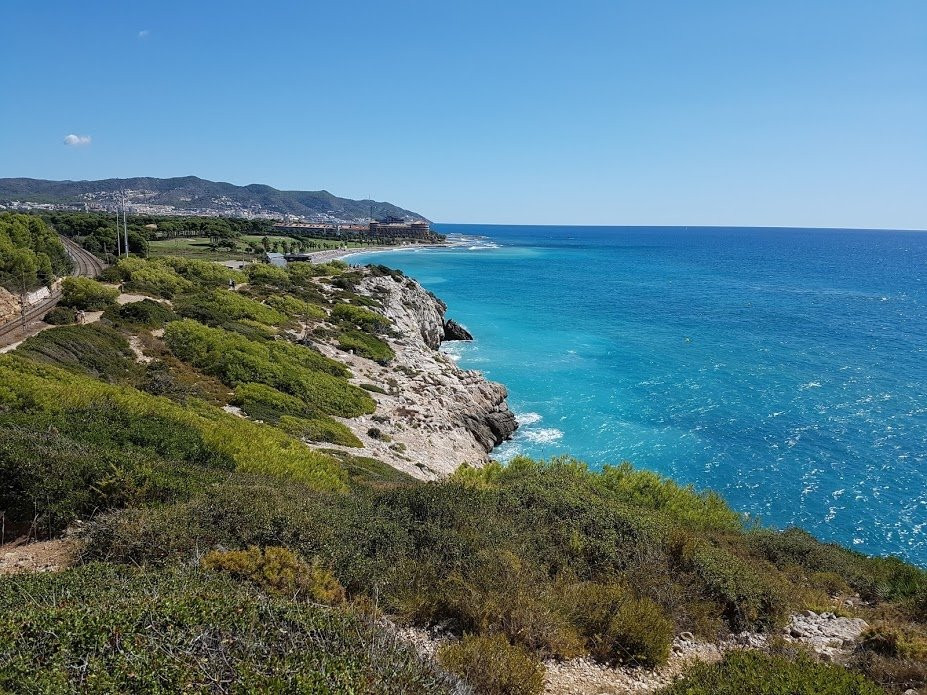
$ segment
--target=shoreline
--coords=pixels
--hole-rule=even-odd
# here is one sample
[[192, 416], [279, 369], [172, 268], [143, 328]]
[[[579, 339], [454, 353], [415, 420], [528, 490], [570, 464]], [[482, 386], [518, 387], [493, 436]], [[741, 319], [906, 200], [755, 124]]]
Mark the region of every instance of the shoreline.
[[342, 260], [351, 256], [370, 253], [383, 253], [391, 251], [403, 250], [445, 248], [454, 247], [455, 244], [448, 242], [437, 242], [439, 243], [419, 244], [406, 244], [383, 246], [371, 246], [342, 249], [328, 249], [308, 253], [309, 259], [312, 263], [324, 263], [333, 260]]

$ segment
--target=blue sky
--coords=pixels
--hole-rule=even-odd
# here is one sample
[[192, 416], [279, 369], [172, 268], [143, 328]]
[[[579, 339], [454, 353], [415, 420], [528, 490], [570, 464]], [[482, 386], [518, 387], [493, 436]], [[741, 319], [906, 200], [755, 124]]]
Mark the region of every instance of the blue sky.
[[[194, 175], [241, 184], [258, 182], [291, 189], [326, 189], [341, 196], [383, 198], [446, 222], [621, 224], [718, 224], [927, 228], [927, 3], [922, 0], [814, 1], [622, 0], [415, 2], [146, 1], [4, 0], [0, 28], [0, 176], [85, 179], [142, 175]], [[66, 146], [66, 135], [91, 138]]]

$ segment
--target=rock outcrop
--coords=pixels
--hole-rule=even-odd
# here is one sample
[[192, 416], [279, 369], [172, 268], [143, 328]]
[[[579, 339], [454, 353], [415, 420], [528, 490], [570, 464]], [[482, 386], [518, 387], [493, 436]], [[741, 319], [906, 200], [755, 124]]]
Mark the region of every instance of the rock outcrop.
[[449, 341], [473, 341], [473, 336], [465, 328], [455, 321], [451, 319], [444, 321], [444, 340]]
[[445, 338], [445, 305], [413, 280], [399, 276], [369, 274], [353, 289], [356, 293], [376, 299], [381, 304], [377, 310], [392, 320], [392, 335], [383, 336], [397, 355], [388, 365], [381, 365], [358, 355], [346, 354], [330, 344], [316, 344], [323, 353], [346, 364], [352, 371], [354, 384], [376, 387], [369, 394], [378, 402], [375, 414], [342, 420], [364, 444], [364, 449], [343, 449], [349, 453], [372, 456], [419, 478], [430, 479], [448, 474], [463, 464], [483, 465], [494, 447], [509, 438], [517, 427], [514, 415], [508, 408], [506, 388], [500, 384], [486, 380], [480, 372], [461, 369], [438, 349]]
[[5, 323], [19, 316], [21, 307], [19, 298], [2, 287], [0, 287], [0, 324]]

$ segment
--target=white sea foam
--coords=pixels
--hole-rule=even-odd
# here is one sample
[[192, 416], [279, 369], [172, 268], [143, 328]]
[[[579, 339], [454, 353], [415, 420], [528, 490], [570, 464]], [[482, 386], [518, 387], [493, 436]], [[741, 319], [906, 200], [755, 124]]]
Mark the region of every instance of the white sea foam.
[[537, 423], [542, 420], [542, 416], [540, 414], [533, 412], [529, 412], [525, 413], [516, 413], [515, 418], [520, 426], [525, 426]]
[[455, 362], [459, 361], [462, 356], [462, 350], [457, 340], [450, 343], [441, 343], [440, 351]]
[[800, 386], [800, 390], [804, 390], [814, 388], [821, 388], [821, 382], [812, 381], [807, 383]]
[[563, 437], [563, 432], [555, 428], [539, 428], [537, 429], [528, 429], [523, 431], [522, 436], [527, 440], [533, 443], [543, 444], [556, 442]]

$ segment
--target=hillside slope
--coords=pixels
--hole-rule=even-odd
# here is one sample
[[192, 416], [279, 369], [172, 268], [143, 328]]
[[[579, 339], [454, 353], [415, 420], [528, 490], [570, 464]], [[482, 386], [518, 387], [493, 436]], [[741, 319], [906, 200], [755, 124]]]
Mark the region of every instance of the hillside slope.
[[325, 191], [282, 191], [266, 185], [256, 184], [238, 186], [230, 183], [210, 181], [193, 176], [171, 178], [140, 177], [91, 181], [56, 181], [26, 178], [0, 178], [0, 202], [16, 201], [37, 203], [70, 204], [89, 202], [110, 203], [117, 192], [124, 190], [129, 194], [130, 203], [134, 205], [163, 206], [173, 207], [177, 212], [214, 211], [229, 214], [246, 211], [259, 214], [294, 215], [307, 218], [334, 218], [350, 221], [376, 217], [389, 216], [421, 218], [420, 214], [386, 202], [342, 198]]

